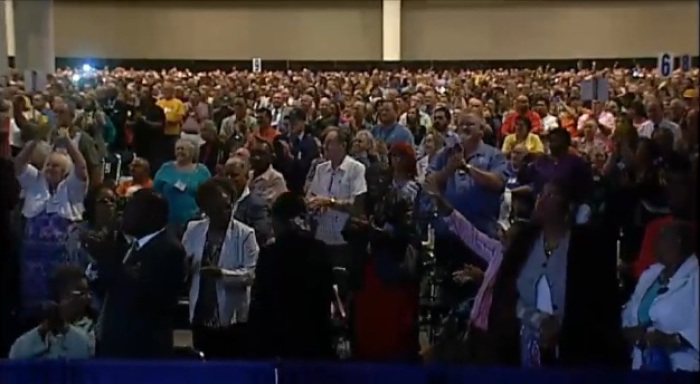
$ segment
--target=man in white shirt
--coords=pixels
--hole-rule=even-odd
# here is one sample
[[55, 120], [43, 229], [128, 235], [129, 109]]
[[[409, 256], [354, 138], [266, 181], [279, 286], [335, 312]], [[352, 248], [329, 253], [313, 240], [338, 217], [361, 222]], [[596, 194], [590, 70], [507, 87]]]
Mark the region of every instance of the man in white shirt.
[[347, 291], [348, 275], [357, 272], [350, 270], [351, 252], [341, 232], [344, 228], [351, 214], [363, 205], [359, 197], [367, 192], [367, 186], [365, 176], [365, 165], [347, 155], [350, 140], [346, 133], [338, 129], [331, 129], [324, 137], [325, 156], [328, 160], [318, 165], [308, 189], [307, 196], [309, 209], [315, 213], [316, 226], [315, 237], [327, 244], [338, 282], [342, 295]]
[[546, 133], [552, 130], [552, 129], [559, 128], [559, 125], [557, 117], [550, 114], [550, 103], [548, 99], [544, 98], [540, 98], [536, 103], [535, 108], [535, 112], [540, 116], [542, 123], [542, 129], [543, 133]]
[[673, 134], [674, 142], [674, 147], [678, 147], [682, 142], [682, 132], [679, 125], [665, 118], [662, 105], [658, 99], [651, 99], [646, 104], [647, 115], [651, 124], [651, 131], [650, 133], [648, 127], [645, 132], [640, 132], [640, 136], [648, 137], [652, 137], [653, 133], [663, 129], [667, 129]]

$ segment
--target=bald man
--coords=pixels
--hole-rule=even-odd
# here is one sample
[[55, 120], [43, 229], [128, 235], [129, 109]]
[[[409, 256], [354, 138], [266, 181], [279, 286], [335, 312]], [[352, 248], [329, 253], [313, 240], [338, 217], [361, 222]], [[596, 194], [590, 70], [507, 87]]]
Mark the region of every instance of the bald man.
[[516, 98], [515, 105], [515, 112], [508, 115], [505, 120], [501, 128], [501, 135], [504, 137], [515, 132], [515, 122], [520, 117], [524, 117], [530, 120], [532, 124], [532, 133], [539, 134], [542, 128], [542, 122], [539, 115], [531, 110], [528, 97], [524, 95], [521, 95]]

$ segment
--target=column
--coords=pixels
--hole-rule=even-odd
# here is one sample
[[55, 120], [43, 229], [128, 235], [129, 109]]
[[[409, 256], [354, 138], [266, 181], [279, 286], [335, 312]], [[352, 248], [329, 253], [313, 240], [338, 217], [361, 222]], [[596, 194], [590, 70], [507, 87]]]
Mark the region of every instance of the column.
[[12, 4], [7, 0], [0, 0], [0, 76], [3, 76], [9, 74], [9, 41], [8, 32], [7, 17], [6, 6]]
[[401, 61], [401, 14], [402, 0], [382, 0], [382, 18], [383, 22], [382, 27], [382, 57], [383, 61]]
[[34, 0], [28, 1], [24, 0], [14, 1], [15, 53], [15, 68], [21, 71], [32, 70], [47, 73], [55, 73], [55, 60], [53, 18], [53, 0]]

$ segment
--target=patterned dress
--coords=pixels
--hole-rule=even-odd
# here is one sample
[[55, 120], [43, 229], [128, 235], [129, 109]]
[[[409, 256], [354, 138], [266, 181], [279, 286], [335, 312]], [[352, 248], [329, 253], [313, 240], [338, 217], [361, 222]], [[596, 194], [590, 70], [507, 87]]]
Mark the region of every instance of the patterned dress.
[[74, 223], [56, 213], [44, 212], [26, 220], [20, 262], [21, 317], [25, 319], [33, 319], [40, 315], [42, 305], [46, 302], [52, 300], [51, 280], [57, 268], [64, 265], [74, 265], [84, 269], [89, 262], [87, 255], [80, 251], [75, 242], [76, 235], [71, 235], [74, 231]]
[[420, 189], [419, 183], [412, 180], [405, 182], [392, 182], [385, 196], [374, 205], [375, 225], [384, 229], [387, 236], [380, 240], [372, 240], [370, 256], [364, 271], [364, 278], [362, 288], [355, 296], [355, 331], [358, 336], [354, 355], [361, 360], [388, 361], [411, 361], [417, 357], [418, 347], [417, 321], [418, 309], [418, 284], [416, 279], [412, 276], [406, 255], [408, 245], [417, 242], [418, 228], [414, 219], [414, 209]]

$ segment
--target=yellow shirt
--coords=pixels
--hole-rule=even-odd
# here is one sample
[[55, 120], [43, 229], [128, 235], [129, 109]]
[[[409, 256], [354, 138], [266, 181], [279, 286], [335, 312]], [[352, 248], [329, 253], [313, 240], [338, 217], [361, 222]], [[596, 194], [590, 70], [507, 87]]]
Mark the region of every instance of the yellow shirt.
[[184, 118], [186, 114], [186, 109], [184, 103], [175, 97], [171, 99], [161, 99], [157, 101], [157, 105], [163, 109], [166, 117], [166, 125], [164, 131], [164, 135], [180, 135], [181, 130]]
[[[525, 146], [529, 153], [544, 153], [544, 147], [539, 137], [535, 134], [529, 133], [527, 137], [524, 142]], [[516, 134], [510, 134], [505, 137], [502, 148], [502, 152], [506, 154], [510, 153], [517, 144], [519, 144], [516, 137]]]

